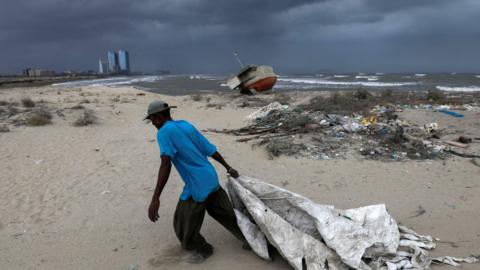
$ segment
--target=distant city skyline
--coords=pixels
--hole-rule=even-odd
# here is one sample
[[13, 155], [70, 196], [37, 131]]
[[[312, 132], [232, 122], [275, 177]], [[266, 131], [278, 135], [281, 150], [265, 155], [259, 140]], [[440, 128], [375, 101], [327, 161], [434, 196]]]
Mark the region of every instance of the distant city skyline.
[[239, 67], [232, 55], [232, 51], [238, 51], [244, 64], [270, 64], [278, 73], [314, 73], [320, 70], [342, 72], [480, 72], [480, 28], [476, 23], [480, 17], [480, 1], [470, 0], [408, 0], [396, 1], [374, 0], [285, 0], [245, 1], [167, 0], [163, 1], [141, 0], [137, 1], [111, 0], [83, 1], [79, 2], [46, 0], [19, 0], [3, 2], [0, 12], [0, 73], [19, 73], [26, 67], [36, 67], [49, 70], [98, 70], [98, 58], [113, 48], [128, 48], [130, 55], [135, 61], [134, 71], [154, 72], [160, 70], [170, 70], [176, 73], [235, 73]]
[[98, 74], [128, 74], [131, 72], [130, 65], [130, 60], [128, 51], [120, 49], [115, 50], [117, 51], [107, 51], [107, 60], [105, 61], [100, 58], [98, 64], [99, 62]]

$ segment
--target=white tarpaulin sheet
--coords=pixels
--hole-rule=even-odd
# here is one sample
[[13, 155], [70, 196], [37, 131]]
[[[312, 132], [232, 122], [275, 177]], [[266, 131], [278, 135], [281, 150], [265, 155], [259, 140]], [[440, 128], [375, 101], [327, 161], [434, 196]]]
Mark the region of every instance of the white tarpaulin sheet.
[[349, 269], [395, 270], [400, 269], [429, 269], [432, 262], [457, 265], [461, 262], [472, 263], [478, 262], [478, 258], [474, 257], [464, 258], [444, 257], [434, 258], [430, 257], [427, 250], [435, 248], [435, 243], [433, 237], [420, 235], [412, 230], [397, 224], [387, 211], [385, 205], [380, 204], [345, 210], [336, 209], [332, 206], [318, 204], [302, 196], [270, 184], [265, 183], [249, 177], [242, 176], [236, 179], [229, 178], [228, 191], [237, 216], [239, 226], [252, 249], [260, 258], [269, 259], [268, 242], [288, 261], [293, 268], [298, 270]]

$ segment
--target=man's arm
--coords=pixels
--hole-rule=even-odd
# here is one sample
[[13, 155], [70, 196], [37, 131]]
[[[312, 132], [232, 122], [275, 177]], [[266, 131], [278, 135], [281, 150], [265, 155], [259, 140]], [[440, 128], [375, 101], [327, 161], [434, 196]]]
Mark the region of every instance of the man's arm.
[[168, 180], [171, 169], [171, 161], [169, 156], [161, 156], [161, 164], [159, 170], [156, 187], [148, 210], [148, 215], [149, 219], [153, 222], [157, 221], [159, 217], [158, 212], [160, 205], [160, 196]]
[[227, 173], [231, 176], [235, 178], [237, 178], [239, 177], [239, 173], [234, 169], [226, 162], [221, 154], [217, 151], [211, 156], [211, 157], [224, 166], [227, 171]]

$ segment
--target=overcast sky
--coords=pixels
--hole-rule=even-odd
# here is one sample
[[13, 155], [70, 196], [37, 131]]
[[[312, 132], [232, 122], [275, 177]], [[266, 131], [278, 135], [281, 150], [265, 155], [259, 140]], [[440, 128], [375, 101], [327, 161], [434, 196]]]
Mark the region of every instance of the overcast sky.
[[129, 51], [132, 70], [149, 71], [168, 69], [174, 72], [195, 73], [232, 73], [239, 68], [231, 52], [238, 51], [244, 63], [270, 64], [280, 73], [315, 72], [325, 70], [340, 72], [480, 72], [480, 0], [326, 0], [322, 1], [292, 0], [77, 0], [0, 0], [0, 73], [19, 73], [24, 67], [37, 67], [60, 71], [69, 69], [76, 70], [98, 69], [98, 58], [106, 58], [106, 52], [111, 49], [121, 48]]

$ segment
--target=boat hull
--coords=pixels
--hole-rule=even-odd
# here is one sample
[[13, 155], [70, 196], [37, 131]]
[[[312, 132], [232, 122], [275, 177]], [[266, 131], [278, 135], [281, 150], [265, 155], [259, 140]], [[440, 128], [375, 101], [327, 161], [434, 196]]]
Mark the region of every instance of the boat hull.
[[272, 89], [277, 81], [277, 75], [273, 71], [272, 67], [264, 65], [259, 66], [253, 65], [249, 65], [240, 71], [237, 75], [232, 77], [227, 81], [227, 85], [232, 89], [237, 89], [243, 94], [252, 94], [264, 92]]
[[255, 82], [245, 85], [244, 88], [252, 92], [257, 93], [263, 92], [266, 91], [271, 90], [276, 83], [277, 81], [277, 77], [275, 76], [271, 76], [263, 78], [262, 78]]

